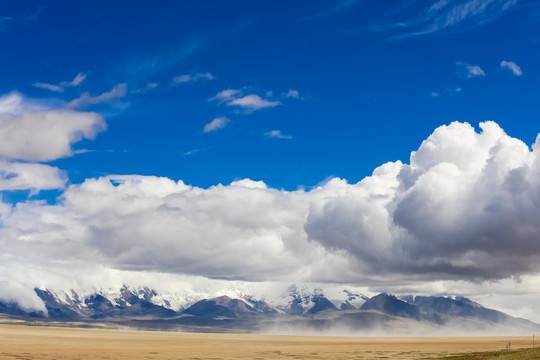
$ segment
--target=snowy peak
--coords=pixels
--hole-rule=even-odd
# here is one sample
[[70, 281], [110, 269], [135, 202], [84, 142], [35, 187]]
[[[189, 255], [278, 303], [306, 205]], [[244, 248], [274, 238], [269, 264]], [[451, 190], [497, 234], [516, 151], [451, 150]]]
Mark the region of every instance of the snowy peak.
[[[339, 301], [341, 302], [339, 306], [340, 309], [343, 310], [360, 309], [361, 306], [370, 298], [366, 296], [346, 289], [345, 289], [343, 290], [342, 290], [346, 297], [346, 299]], [[336, 304], [336, 302], [333, 303]]]
[[328, 310], [332, 311], [350, 309], [358, 309], [368, 298], [350, 290], [344, 289], [338, 289], [324, 290], [320, 287], [305, 285], [298, 286], [292, 284], [288, 289], [286, 293], [281, 296], [276, 306], [285, 313], [297, 315], [315, 314], [319, 312]]

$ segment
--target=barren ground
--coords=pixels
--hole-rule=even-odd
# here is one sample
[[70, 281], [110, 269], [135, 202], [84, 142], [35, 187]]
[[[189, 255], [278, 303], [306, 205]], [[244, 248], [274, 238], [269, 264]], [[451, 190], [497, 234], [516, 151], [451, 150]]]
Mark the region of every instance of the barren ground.
[[0, 324], [0, 359], [71, 359], [239, 359], [410, 359], [437, 358], [453, 354], [483, 351], [494, 351], [504, 349], [509, 341], [514, 349], [531, 347], [531, 337], [495, 337], [395, 338], [288, 336], [277, 336], [222, 334], [206, 334], [87, 329]]

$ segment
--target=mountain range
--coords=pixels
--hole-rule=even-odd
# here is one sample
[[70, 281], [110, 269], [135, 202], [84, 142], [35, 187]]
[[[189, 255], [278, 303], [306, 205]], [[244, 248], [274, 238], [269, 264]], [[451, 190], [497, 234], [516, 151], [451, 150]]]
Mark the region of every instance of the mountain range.
[[44, 304], [44, 310], [26, 309], [14, 302], [0, 301], [0, 312], [4, 317], [28, 321], [76, 322], [89, 326], [93, 324], [105, 324], [145, 329], [192, 331], [227, 331], [285, 333], [316, 333], [320, 332], [400, 334], [404, 335], [421, 332], [431, 334], [452, 332], [457, 334], [470, 333], [527, 333], [540, 330], [540, 325], [525, 319], [516, 318], [499, 311], [489, 309], [464, 297], [420, 296], [399, 296], [383, 293], [370, 297], [345, 289], [333, 296], [326, 296], [324, 289], [293, 285], [285, 292], [268, 301], [242, 292], [235, 296], [224, 295], [208, 298], [166, 296], [148, 288], [130, 288], [125, 286], [117, 291], [103, 290], [88, 294], [79, 294], [73, 290], [57, 292], [51, 290], [35, 288], [35, 293]]

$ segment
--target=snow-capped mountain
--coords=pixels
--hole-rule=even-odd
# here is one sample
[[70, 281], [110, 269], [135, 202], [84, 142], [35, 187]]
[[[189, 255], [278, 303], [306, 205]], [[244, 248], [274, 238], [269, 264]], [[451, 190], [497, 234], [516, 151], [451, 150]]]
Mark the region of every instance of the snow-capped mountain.
[[340, 289], [336, 287], [325, 289], [319, 285], [290, 285], [284, 292], [263, 298], [257, 296], [248, 288], [237, 287], [218, 296], [202, 292], [195, 294], [190, 291], [171, 294], [160, 293], [147, 287], [132, 288], [125, 286], [118, 289], [99, 289], [92, 293], [80, 294], [72, 290], [54, 291], [36, 288], [35, 293], [44, 304], [46, 311], [33, 311], [23, 308], [12, 302], [0, 302], [0, 312], [28, 320], [35, 319], [61, 321], [107, 322], [147, 328], [202, 330], [217, 329], [229, 329], [237, 331], [256, 331], [298, 328], [323, 331], [337, 327], [358, 331], [369, 331], [373, 329], [411, 329], [419, 326], [436, 329], [458, 325], [479, 331], [492, 329], [496, 327], [515, 328], [539, 331], [540, 326], [527, 320], [515, 318], [501, 312], [486, 308], [466, 298], [460, 297], [397, 296], [386, 294], [380, 294], [370, 298], [350, 288]]
[[300, 285], [292, 285], [284, 292], [277, 297], [272, 299], [268, 299], [268, 302], [285, 313], [298, 315], [313, 314], [326, 310], [334, 310], [357, 309], [369, 298], [365, 295], [361, 294], [355, 289], [333, 287], [324, 289], [317, 285], [304, 284]]

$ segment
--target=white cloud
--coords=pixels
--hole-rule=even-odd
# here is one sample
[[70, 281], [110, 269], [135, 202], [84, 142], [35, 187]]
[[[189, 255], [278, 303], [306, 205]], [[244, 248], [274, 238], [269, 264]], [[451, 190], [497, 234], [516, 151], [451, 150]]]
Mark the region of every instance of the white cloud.
[[[24, 190], [29, 189], [33, 192], [50, 189], [62, 189], [65, 185], [67, 178], [61, 170], [55, 167], [30, 162], [49, 161], [64, 157], [74, 155], [72, 144], [84, 138], [91, 139], [95, 137], [98, 132], [105, 129], [106, 125], [102, 117], [95, 113], [81, 112], [59, 109], [54, 110], [41, 108], [18, 93], [11, 93], [0, 97], [0, 190]], [[29, 162], [16, 162], [15, 160], [31, 161]]]
[[[263, 279], [270, 273], [279, 278], [294, 275], [308, 265], [307, 258], [315, 256], [318, 261], [325, 261], [318, 255], [320, 246], [309, 244], [302, 231], [303, 215], [307, 204], [304, 199], [304, 193], [287, 193], [267, 188], [263, 183], [246, 180], [235, 182], [228, 186], [216, 186], [206, 190], [192, 187], [163, 178], [130, 176], [89, 179], [83, 184], [70, 187], [64, 194], [64, 205], [46, 206], [32, 203], [20, 204], [3, 220], [4, 228], [0, 230], [0, 236], [5, 240], [0, 247], [15, 256], [45, 257], [49, 259], [83, 258], [118, 268], [139, 270], [157, 268], [172, 272], [227, 278]], [[24, 243], [18, 242], [22, 235], [26, 239]]]
[[0, 159], [0, 191], [5, 190], [25, 190], [30, 189], [34, 191], [56, 189], [63, 189], [68, 179], [60, 169], [48, 165], [29, 163], [7, 162]]
[[241, 90], [235, 89], [228, 89], [220, 91], [215, 97], [214, 97], [209, 100], [216, 100], [220, 102], [221, 103], [227, 103], [241, 96]]
[[6, 95], [0, 96], [0, 115], [4, 114], [19, 115], [23, 109], [27, 107], [24, 97], [20, 94], [16, 92], [12, 92]]
[[46, 89], [55, 92], [63, 92], [64, 90], [64, 88], [58, 85], [51, 84], [45, 83], [41, 83], [37, 82], [32, 84], [34, 87]]
[[289, 99], [302, 100], [306, 100], [304, 96], [301, 96], [299, 91], [297, 90], [289, 89], [287, 92], [282, 94], [282, 97]]
[[[105, 129], [106, 125], [102, 117], [96, 113], [80, 112], [69, 110], [25, 110], [23, 104], [15, 105], [11, 101], [6, 107], [9, 112], [5, 113], [0, 112], [0, 156], [6, 158], [33, 161], [48, 161], [72, 155], [71, 144], [79, 141], [84, 138], [91, 139], [95, 137], [97, 133]], [[0, 97], [0, 109], [2, 102]]]
[[506, 69], [510, 71], [516, 76], [522, 76], [523, 74], [521, 69], [515, 62], [509, 61], [504, 61], [504, 60], [500, 63], [500, 67], [503, 69]]
[[71, 81], [65, 82], [65, 81], [60, 83], [60, 85], [66, 87], [77, 86], [83, 82], [86, 78], [86, 74], [82, 73], [78, 73], [75, 78]]
[[285, 139], [290, 139], [294, 138], [290, 135], [287, 135], [282, 133], [281, 130], [271, 130], [273, 131], [266, 132], [266, 136], [270, 138]]
[[209, 100], [216, 100], [220, 103], [224, 103], [228, 106], [238, 107], [243, 109], [247, 114], [249, 114], [257, 110], [274, 107], [281, 105], [283, 104], [279, 101], [273, 101], [265, 99], [258, 95], [252, 94], [244, 95], [244, 91], [235, 89], [227, 89], [220, 92]]
[[109, 91], [96, 96], [92, 96], [87, 92], [83, 93], [79, 98], [73, 100], [66, 105], [70, 108], [75, 108], [86, 107], [86, 106], [109, 102], [115, 99], [125, 97], [127, 94], [127, 85], [122, 83], [115, 86]]
[[173, 78], [173, 83], [178, 84], [185, 83], [194, 82], [202, 80], [213, 80], [214, 76], [210, 73], [197, 73], [192, 75], [188, 74], [177, 76]]
[[460, 61], [456, 63], [457, 70], [459, 76], [466, 78], [481, 77], [485, 77], [486, 75], [482, 68], [480, 66], [476, 65], [472, 65], [466, 62]]
[[222, 129], [228, 124], [230, 120], [226, 117], [219, 117], [214, 119], [209, 123], [205, 125], [203, 131], [206, 133], [216, 131]]
[[62, 92], [64, 91], [66, 87], [74, 87], [79, 85], [85, 80], [86, 76], [86, 74], [82, 73], [78, 73], [72, 81], [63, 81], [58, 84], [41, 83], [39, 82], [33, 84], [34, 87], [42, 88], [55, 92]]
[[296, 90], [289, 89], [287, 93], [286, 92], [285, 97], [290, 98], [299, 99], [300, 97], [299, 92]]
[[251, 94], [238, 98], [234, 99], [227, 104], [229, 106], [237, 106], [242, 108], [250, 112], [261, 109], [265, 108], [274, 107], [281, 105], [281, 102], [277, 101], [271, 101], [261, 98], [259, 95]]
[[468, 77], [481, 76], [485, 76], [485, 73], [479, 66], [475, 65], [469, 65], [466, 67], [468, 71]]
[[20, 282], [9, 279], [0, 280], [0, 287], [2, 290], [0, 293], [0, 301], [7, 303], [17, 303], [23, 310], [30, 311], [40, 311], [47, 313], [44, 303], [36, 295], [32, 287]]

